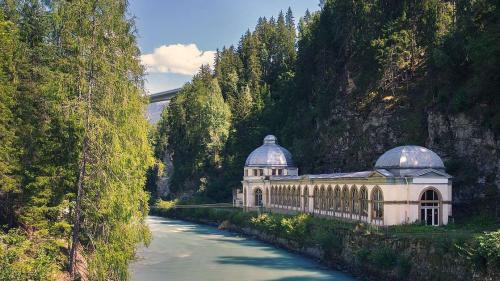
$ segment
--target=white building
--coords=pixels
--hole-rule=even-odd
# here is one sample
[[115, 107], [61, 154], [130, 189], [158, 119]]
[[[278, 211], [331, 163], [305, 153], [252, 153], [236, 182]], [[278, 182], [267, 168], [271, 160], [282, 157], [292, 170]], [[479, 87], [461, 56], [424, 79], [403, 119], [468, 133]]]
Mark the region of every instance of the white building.
[[426, 148], [418, 146], [402, 146], [391, 149], [378, 158], [373, 170], [357, 172], [310, 175], [299, 175], [290, 152], [276, 143], [276, 137], [269, 135], [264, 138], [264, 144], [252, 152], [246, 160], [241, 190], [237, 190], [234, 196], [234, 202], [241, 205], [246, 209], [262, 208], [270, 211], [291, 213], [296, 212], [305, 212], [320, 216], [335, 217], [381, 225], [394, 225], [421, 221], [429, 225], [445, 225], [452, 213], [452, 187], [451, 176], [447, 174], [442, 160], [437, 154]]

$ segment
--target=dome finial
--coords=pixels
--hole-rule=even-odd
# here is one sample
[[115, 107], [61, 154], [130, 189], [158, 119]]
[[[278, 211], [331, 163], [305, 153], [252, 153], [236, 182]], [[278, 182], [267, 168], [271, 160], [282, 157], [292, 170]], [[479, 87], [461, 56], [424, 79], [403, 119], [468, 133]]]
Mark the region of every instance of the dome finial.
[[275, 144], [277, 140], [277, 138], [273, 135], [267, 135], [264, 139], [263, 143], [266, 144]]

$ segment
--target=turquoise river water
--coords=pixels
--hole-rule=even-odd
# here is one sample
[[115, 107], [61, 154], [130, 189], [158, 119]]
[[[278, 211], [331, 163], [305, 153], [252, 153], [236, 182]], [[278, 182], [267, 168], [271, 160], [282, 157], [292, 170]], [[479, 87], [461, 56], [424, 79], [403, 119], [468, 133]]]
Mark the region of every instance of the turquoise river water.
[[132, 281], [198, 281], [226, 280], [245, 281], [297, 281], [301, 280], [314, 281], [324, 280], [351, 281], [355, 279], [343, 273], [327, 269], [314, 261], [258, 241], [211, 227], [188, 222], [157, 217], [148, 217], [148, 223], [154, 237], [149, 247], [143, 247], [138, 250], [138, 258], [131, 266]]

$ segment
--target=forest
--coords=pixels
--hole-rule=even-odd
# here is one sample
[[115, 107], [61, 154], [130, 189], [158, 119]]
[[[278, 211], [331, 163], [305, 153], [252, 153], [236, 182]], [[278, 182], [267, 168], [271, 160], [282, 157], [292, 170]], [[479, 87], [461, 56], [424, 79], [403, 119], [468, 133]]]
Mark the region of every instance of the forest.
[[148, 195], [144, 189], [146, 169], [154, 162], [152, 150], [148, 137], [148, 124], [144, 116], [147, 100], [143, 95], [143, 68], [140, 63], [134, 23], [127, 13], [127, 1], [109, 0], [74, 1], [0, 0], [0, 280], [128, 280], [128, 263], [134, 256], [136, 245], [141, 242], [147, 243], [151, 235], [144, 221], [148, 211]]
[[255, 29], [245, 32], [236, 46], [224, 46], [218, 51], [213, 65], [204, 66], [171, 102], [155, 129], [150, 127], [145, 117], [144, 68], [140, 63], [134, 20], [128, 13], [127, 0], [0, 0], [0, 280], [52, 280], [56, 279], [129, 280], [128, 266], [139, 243], [149, 244], [150, 234], [145, 222], [151, 199], [155, 199], [156, 179], [164, 173], [162, 160], [171, 156], [174, 166], [170, 186], [171, 198], [193, 198], [207, 202], [229, 202], [233, 188], [239, 188], [246, 156], [261, 143], [263, 136], [273, 133], [293, 154], [301, 174], [370, 169], [378, 156], [389, 148], [402, 144], [416, 144], [431, 148], [446, 160], [447, 172], [454, 176], [454, 206], [457, 216], [484, 213], [498, 216], [500, 208], [500, 147], [498, 139], [500, 132], [500, 18], [500, 0], [320, 0], [320, 10], [296, 20], [290, 9], [276, 17], [258, 19]]
[[[498, 214], [500, 179], [499, 159], [500, 109], [498, 90], [500, 86], [500, 2], [496, 0], [426, 0], [422, 1], [372, 0], [358, 1], [329, 0], [320, 2], [320, 10], [296, 20], [290, 9], [274, 18], [259, 18], [255, 28], [244, 33], [236, 46], [226, 46], [218, 51], [213, 66], [204, 66], [164, 111], [152, 137], [157, 160], [171, 157], [174, 166], [170, 184], [170, 198], [195, 198], [202, 201], [229, 202], [234, 188], [240, 187], [245, 159], [267, 134], [277, 135], [280, 144], [291, 150], [300, 173], [322, 173], [371, 169], [377, 157], [390, 148], [405, 144], [422, 145], [434, 150], [445, 160], [448, 172], [454, 176], [454, 198], [456, 214], [466, 216], [479, 213]], [[164, 172], [160, 164], [149, 175], [155, 178]], [[154, 196], [154, 179], [148, 187]]]

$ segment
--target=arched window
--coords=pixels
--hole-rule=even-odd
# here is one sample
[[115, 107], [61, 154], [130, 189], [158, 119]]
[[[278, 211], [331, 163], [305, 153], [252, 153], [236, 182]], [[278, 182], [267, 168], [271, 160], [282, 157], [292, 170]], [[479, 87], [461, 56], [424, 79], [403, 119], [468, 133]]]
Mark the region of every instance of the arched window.
[[264, 194], [266, 194], [265, 198], [266, 206], [270, 204], [269, 193], [269, 189], [266, 189], [266, 193]]
[[259, 207], [263, 206], [262, 195], [262, 190], [259, 188], [255, 190], [255, 206]]
[[300, 192], [300, 186], [297, 186], [295, 192], [295, 206], [296, 208], [300, 208], [300, 197], [301, 199]]
[[288, 190], [286, 186], [284, 186], [283, 189], [283, 206], [285, 206], [285, 208], [288, 204]]
[[282, 201], [281, 205], [284, 206], [286, 205], [286, 188], [284, 185], [282, 188]]
[[296, 194], [295, 196], [296, 189], [294, 185], [291, 190], [291, 206], [294, 207], [296, 206]]
[[281, 190], [281, 186], [278, 186], [277, 189], [277, 205], [280, 206], [281, 206], [282, 198]]
[[303, 201], [304, 211], [307, 212], [308, 212], [309, 208], [308, 209], [309, 205], [309, 197], [308, 188], [306, 185], [304, 188], [303, 194], [304, 198], [303, 196], [304, 203]]
[[290, 186], [287, 186], [286, 189], [286, 206], [289, 207], [290, 205], [291, 198], [290, 195], [291, 190]]
[[353, 215], [359, 215], [359, 211], [360, 207], [358, 192], [356, 185], [353, 185], [351, 188], [351, 207], [351, 211]]
[[295, 207], [300, 208], [300, 186], [297, 186], [297, 189], [295, 189]]
[[374, 188], [372, 192], [372, 203], [373, 201], [372, 208], [373, 212], [372, 219], [377, 220], [383, 220], [383, 196], [382, 191], [378, 186], [374, 187]]
[[328, 214], [331, 214], [333, 206], [333, 191], [331, 186], [328, 186], [327, 195], [327, 208]]
[[246, 186], [243, 190], [244, 199], [243, 200], [243, 205], [246, 206], [247, 206], [247, 193]]
[[366, 218], [368, 215], [368, 192], [365, 186], [362, 186], [360, 190], [360, 214], [361, 216]]
[[318, 188], [317, 186], [314, 187], [313, 196], [314, 196], [313, 201], [313, 207], [314, 209], [318, 209], [318, 199], [319, 195]]
[[321, 186], [320, 192], [320, 196], [319, 201], [320, 199], [320, 210], [325, 210], [325, 190], [324, 186]]
[[342, 190], [342, 210], [344, 214], [348, 214], [350, 210], [349, 205], [349, 191], [347, 186], [345, 185]]
[[338, 185], [335, 187], [334, 194], [334, 199], [335, 211], [337, 212], [341, 212], [341, 193], [340, 188]]
[[300, 186], [298, 186], [296, 190], [296, 207], [299, 208], [300, 208], [301, 204], [301, 199]]
[[426, 190], [421, 194], [420, 201], [420, 220], [427, 225], [431, 225], [436, 226], [440, 225], [441, 221], [440, 214], [440, 195], [437, 190], [431, 188]]

